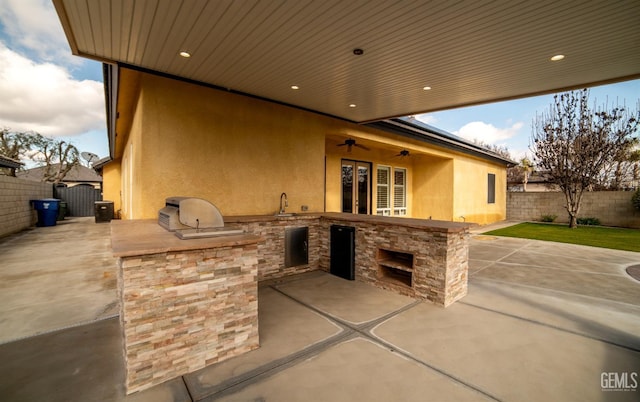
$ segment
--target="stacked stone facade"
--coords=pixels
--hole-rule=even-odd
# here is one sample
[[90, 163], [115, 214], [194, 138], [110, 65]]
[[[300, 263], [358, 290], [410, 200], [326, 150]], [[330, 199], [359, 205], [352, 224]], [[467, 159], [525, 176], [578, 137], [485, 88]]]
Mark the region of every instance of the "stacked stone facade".
[[35, 224], [37, 220], [37, 214], [29, 201], [34, 199], [51, 198], [53, 194], [53, 188], [51, 183], [34, 182], [13, 177], [0, 175], [0, 237], [15, 233], [27, 228]]
[[[123, 331], [127, 394], [139, 391], [259, 347], [257, 281], [273, 279], [317, 269], [330, 270], [330, 228], [333, 224], [355, 226], [355, 274], [357, 280], [446, 307], [467, 293], [468, 247], [468, 229], [465, 225], [452, 223], [435, 224], [414, 220], [389, 220], [384, 218], [349, 216], [338, 218], [339, 214], [297, 216], [288, 218], [240, 217], [225, 221], [231, 226], [241, 227], [247, 234], [204, 243], [177, 242], [171, 233], [158, 230], [155, 222], [147, 223], [148, 237], [141, 231], [136, 231], [136, 223], [132, 222], [131, 230], [137, 234], [131, 240], [140, 239], [140, 251], [119, 239], [120, 252], [118, 285], [121, 304], [120, 317]], [[285, 268], [285, 229], [304, 227], [309, 229], [308, 248], [309, 264]], [[127, 233], [123, 226], [118, 233]]]
[[[318, 269], [319, 259], [319, 216], [301, 217], [275, 218], [271, 220], [258, 219], [254, 220], [244, 219], [240, 222], [231, 218], [225, 221], [230, 225], [242, 228], [246, 233], [259, 236], [265, 240], [258, 245], [258, 281], [274, 279]], [[309, 227], [308, 252], [308, 264], [294, 267], [285, 267], [285, 230], [289, 228], [297, 228], [300, 227]]]
[[209, 365], [252, 350], [259, 346], [258, 332], [257, 293], [257, 244], [199, 250], [172, 252], [120, 258], [119, 289], [121, 304], [120, 317], [124, 334], [124, 351], [126, 366], [126, 385], [127, 393], [139, 391]]
[[[356, 228], [355, 243], [355, 278], [360, 281], [418, 299], [428, 300], [438, 305], [447, 306], [465, 296], [467, 292], [468, 252], [468, 229], [457, 231], [449, 231], [437, 228], [421, 228], [365, 222], [336, 220], [322, 218], [321, 222], [320, 251], [320, 268], [329, 272], [330, 250], [330, 225], [348, 225]], [[381, 254], [395, 253], [412, 256], [412, 268], [406, 270], [411, 276], [410, 283], [401, 283], [390, 278], [386, 273]]]

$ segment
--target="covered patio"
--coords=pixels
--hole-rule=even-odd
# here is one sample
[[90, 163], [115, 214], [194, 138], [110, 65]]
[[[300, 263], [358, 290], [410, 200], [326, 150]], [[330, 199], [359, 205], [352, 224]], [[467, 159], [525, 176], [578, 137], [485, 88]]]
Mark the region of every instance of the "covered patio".
[[[625, 267], [640, 263], [640, 255], [636, 253], [527, 240], [489, 237], [474, 233], [471, 238], [469, 295], [447, 309], [317, 271], [259, 283], [259, 325], [261, 345], [259, 349], [143, 391], [125, 397], [120, 325], [109, 309], [117, 299], [113, 281], [108, 279], [117, 268], [108, 261], [108, 238], [101, 231], [109, 226], [82, 217], [51, 228], [37, 228], [2, 240], [0, 247], [6, 262], [0, 278], [4, 288], [1, 313], [2, 328], [0, 393], [9, 400], [92, 401], [307, 400], [529, 400], [636, 400], [638, 391], [605, 389], [601, 378], [604, 373], [637, 373], [640, 362], [640, 284], [625, 273]], [[99, 260], [50, 258], [54, 251], [75, 248], [104, 256]], [[102, 276], [106, 299], [96, 298], [96, 287], [83, 286], [80, 278]], [[14, 269], [27, 269], [37, 277], [50, 278], [36, 283], [20, 280]], [[53, 300], [69, 294], [72, 288], [75, 302], [61, 305]], [[37, 294], [50, 294], [51, 303], [36, 302]], [[23, 295], [21, 307], [9, 307], [18, 295]], [[55, 231], [82, 235], [56, 236]], [[15, 323], [25, 323], [18, 334]]]

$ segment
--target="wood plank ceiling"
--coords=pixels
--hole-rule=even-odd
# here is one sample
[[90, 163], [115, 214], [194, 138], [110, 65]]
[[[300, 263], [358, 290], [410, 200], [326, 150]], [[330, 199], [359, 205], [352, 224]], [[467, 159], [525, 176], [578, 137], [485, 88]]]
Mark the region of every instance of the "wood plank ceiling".
[[[358, 122], [364, 122], [539, 94], [640, 77], [640, 0], [535, 0], [460, 1], [448, 0], [420, 1], [356, 0], [53, 0], [73, 51], [77, 55], [112, 63], [121, 63], [233, 90]], [[565, 54], [564, 60], [553, 62], [549, 59], [556, 54]], [[191, 58], [179, 57], [181, 51], [190, 52]], [[355, 48], [363, 49], [364, 55], [354, 55]]]

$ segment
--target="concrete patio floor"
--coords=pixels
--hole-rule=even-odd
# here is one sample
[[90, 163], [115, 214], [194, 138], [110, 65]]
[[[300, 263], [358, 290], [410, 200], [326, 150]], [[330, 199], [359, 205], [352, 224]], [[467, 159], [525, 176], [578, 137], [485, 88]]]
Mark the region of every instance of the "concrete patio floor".
[[[601, 373], [640, 373], [640, 283], [626, 275], [625, 267], [640, 263], [640, 253], [626, 252], [536, 241], [485, 236], [474, 233], [471, 240], [469, 295], [446, 309], [316, 271], [259, 285], [260, 349], [129, 396], [124, 396], [124, 378], [119, 321], [113, 314], [115, 261], [108, 256], [108, 226], [83, 218], [51, 228], [36, 228], [0, 241], [1, 268], [0, 273], [0, 399], [14, 401], [312, 401], [468, 401], [638, 401], [640, 389], [602, 390]], [[95, 256], [89, 265], [81, 250], [92, 250]], [[52, 258], [50, 246], [60, 251], [60, 258]], [[49, 239], [56, 235], [55, 247]]]

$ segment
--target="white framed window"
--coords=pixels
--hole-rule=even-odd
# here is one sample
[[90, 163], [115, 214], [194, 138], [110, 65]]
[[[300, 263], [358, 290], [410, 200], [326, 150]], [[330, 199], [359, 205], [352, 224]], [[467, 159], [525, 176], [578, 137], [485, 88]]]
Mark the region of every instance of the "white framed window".
[[391, 172], [391, 168], [387, 166], [378, 166], [377, 171], [377, 199], [376, 212], [378, 215], [389, 216], [391, 215], [391, 185], [390, 180]]
[[407, 170], [404, 168], [393, 168], [389, 166], [383, 166], [381, 165], [377, 167], [377, 197], [376, 214], [384, 216], [407, 216], [407, 203], [406, 199], [407, 187]]
[[393, 215], [400, 216], [404, 216], [407, 214], [406, 191], [406, 169], [402, 168], [394, 168], [393, 199]]

